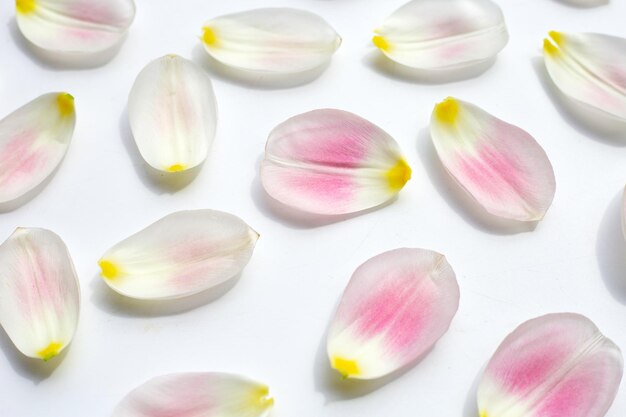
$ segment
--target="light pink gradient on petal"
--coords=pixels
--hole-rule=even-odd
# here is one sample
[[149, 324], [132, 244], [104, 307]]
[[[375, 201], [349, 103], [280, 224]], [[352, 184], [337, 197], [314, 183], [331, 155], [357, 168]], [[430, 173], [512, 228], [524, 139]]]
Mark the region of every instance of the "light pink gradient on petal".
[[380, 377], [409, 364], [431, 348], [447, 330], [457, 310], [459, 301], [459, 290], [454, 273], [442, 254], [422, 249], [397, 249], [379, 255], [367, 261], [355, 271], [345, 291], [329, 330], [328, 339], [328, 353], [332, 363], [337, 357], [356, 362], [361, 371], [349, 377], [368, 379]]
[[488, 212], [496, 216], [521, 221], [536, 221], [542, 219], [552, 203], [556, 189], [556, 184], [553, 169], [545, 152], [532, 136], [523, 130], [494, 117], [472, 104], [449, 98], [458, 104], [460, 110], [456, 119], [452, 122], [438, 120], [435, 109], [431, 122], [431, 134], [435, 147], [444, 167], [463, 188]]
[[610, 340], [603, 336], [591, 321], [580, 315], [564, 313], [544, 316], [525, 322], [506, 338], [490, 360], [478, 389], [478, 401], [482, 414], [492, 417], [511, 411], [516, 416], [514, 410], [526, 410], [527, 417], [603, 417], [615, 397], [622, 376], [623, 362], [620, 351]]
[[392, 198], [400, 189], [390, 189], [386, 175], [402, 158], [396, 142], [384, 131], [361, 117], [339, 110], [325, 109], [312, 111], [291, 118], [274, 129], [268, 139], [265, 156], [261, 169], [261, 177], [264, 188], [270, 196], [284, 204], [306, 212], [329, 215], [352, 213], [379, 205]]

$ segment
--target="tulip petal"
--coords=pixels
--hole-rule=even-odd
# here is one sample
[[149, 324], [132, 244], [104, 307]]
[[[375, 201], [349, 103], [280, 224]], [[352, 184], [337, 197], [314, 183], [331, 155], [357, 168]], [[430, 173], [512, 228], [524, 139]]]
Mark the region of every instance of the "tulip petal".
[[122, 41], [135, 16], [135, 6], [133, 0], [16, 0], [16, 15], [18, 25], [23, 35], [34, 45], [46, 51], [63, 54], [82, 55], [93, 55], [113, 48]]
[[17, 348], [26, 356], [48, 360], [57, 355], [68, 346], [74, 335], [78, 322], [80, 303], [80, 293], [78, 280], [68, 251], [61, 238], [52, 232], [44, 229], [35, 229], [19, 228], [0, 246], [0, 323]]
[[150, 63], [142, 70], [134, 84], [129, 97], [129, 113], [130, 123], [137, 146], [145, 161], [155, 169], [166, 172], [179, 172], [196, 167], [206, 159], [215, 134], [217, 114], [216, 103], [211, 81], [204, 71], [192, 62], [175, 55], [167, 55]]
[[240, 69], [258, 72], [266, 72], [282, 74], [296, 74], [320, 67], [328, 62], [341, 43], [341, 39], [334, 29], [322, 18], [307, 11], [289, 8], [263, 8], [217, 17], [205, 23], [201, 39], [207, 52], [215, 59], [226, 65]]
[[593, 7], [598, 6], [605, 5], [609, 3], [609, 0], [562, 0], [563, 2], [574, 5], [580, 7]]
[[445, 168], [455, 179], [487, 212], [500, 217], [521, 221], [536, 221], [542, 219], [552, 202], [556, 187], [553, 169], [543, 149], [527, 132], [492, 116], [475, 105], [452, 98], [448, 98], [435, 106], [430, 123], [431, 136], [437, 152]]
[[615, 398], [623, 372], [623, 360], [620, 350], [611, 340], [607, 339], [589, 319], [578, 314], [563, 313], [547, 315], [525, 322], [506, 338], [497, 350], [489, 363], [478, 388], [478, 403], [481, 417], [603, 417]]
[[430, 349], [447, 330], [458, 308], [459, 300], [459, 289], [454, 272], [442, 254], [422, 249], [397, 249], [379, 255], [367, 261], [355, 271], [345, 291], [329, 330], [327, 348], [331, 366], [346, 378], [372, 379], [384, 376], [410, 364]]
[[626, 39], [607, 35], [590, 33], [580, 34], [568, 34], [552, 31], [549, 39], [544, 39], [544, 55], [546, 67], [553, 81], [563, 94], [577, 102], [599, 111], [608, 116], [619, 121], [626, 122]]
[[622, 200], [621, 214], [621, 218], [622, 230], [624, 238], [626, 239], [626, 186], [624, 189]]
[[122, 401], [113, 413], [113, 417], [265, 417], [270, 414], [274, 401], [269, 395], [269, 390], [267, 386], [240, 376], [220, 373], [182, 373], [160, 376], [149, 381], [130, 392]]
[[312, 111], [291, 118], [274, 129], [269, 137], [261, 170], [262, 183], [269, 195], [285, 204], [307, 212], [329, 215], [352, 213], [377, 206], [393, 198], [404, 186], [411, 176], [411, 170], [400, 152], [397, 142], [380, 128], [354, 114], [338, 110], [325, 109]]
[[238, 217], [227, 213], [211, 210], [196, 210], [176, 212], [165, 217], [114, 246], [105, 253], [99, 262], [105, 282], [115, 291], [126, 296], [139, 299], [172, 299], [191, 295], [213, 287], [235, 276], [242, 271], [250, 258], [259, 235]]
[[375, 31], [376, 35], [373, 39], [374, 44], [388, 57], [392, 60], [409, 67], [426, 70], [436, 70], [458, 68], [474, 65], [492, 59], [504, 48], [508, 41], [508, 33], [501, 9], [490, 0], [413, 0], [396, 11]]
[[51, 93], [42, 96], [23, 106], [0, 121], [0, 203], [8, 203], [18, 199], [34, 189], [50, 176], [61, 162], [67, 150], [73, 134], [76, 119], [74, 107], [74, 98], [66, 93]]

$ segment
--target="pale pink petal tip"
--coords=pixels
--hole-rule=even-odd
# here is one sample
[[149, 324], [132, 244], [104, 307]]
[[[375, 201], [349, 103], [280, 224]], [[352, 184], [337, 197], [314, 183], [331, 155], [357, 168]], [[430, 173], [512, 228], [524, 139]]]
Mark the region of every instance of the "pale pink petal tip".
[[552, 166], [544, 150], [530, 134], [491, 115], [473, 104], [449, 97], [435, 106], [431, 119], [430, 128], [431, 136], [438, 155], [444, 167], [459, 184], [488, 212], [496, 216], [511, 220], [531, 222], [541, 220], [552, 203], [555, 194], [556, 184]]
[[340, 110], [324, 109], [316, 110], [293, 117], [275, 128], [268, 138], [264, 160], [261, 167], [261, 178], [263, 186], [270, 196], [282, 203], [305, 212], [326, 215], [337, 215], [357, 212], [380, 205], [394, 198], [411, 177], [411, 169], [402, 155], [396, 141], [382, 129], [359, 116]]
[[526, 322], [513, 331], [501, 344], [489, 362], [478, 388], [478, 404], [481, 417], [604, 417], [616, 396], [623, 372], [623, 359], [620, 350], [612, 341], [605, 337], [591, 321], [584, 316], [568, 313], [545, 315]]
[[162, 376], [152, 379], [130, 392], [121, 402], [113, 413], [113, 417], [190, 417], [194, 416], [219, 417], [266, 417], [270, 415], [274, 402], [269, 393], [269, 388], [265, 385], [240, 376], [220, 373], [181, 373]]
[[199, 210], [178, 212], [168, 215], [109, 249], [98, 262], [101, 269], [101, 274], [108, 286], [120, 294], [137, 299], [171, 299], [189, 296], [209, 289], [237, 276], [249, 262], [260, 234], [251, 228], [241, 219], [231, 214], [213, 210]]
[[427, 352], [448, 329], [459, 305], [459, 289], [454, 272], [443, 255], [429, 250], [404, 248], [389, 251], [368, 260], [355, 271], [344, 293], [336, 313], [330, 325], [327, 340], [327, 351], [331, 366], [345, 378], [362, 379], [372, 379], [379, 378], [410, 365]]
[[0, 208], [10, 208], [23, 203], [41, 189], [45, 182], [62, 162], [71, 141], [76, 121], [74, 99], [69, 93], [50, 93], [41, 96], [16, 110], [0, 121]]
[[67, 248], [59, 236], [50, 231], [43, 229], [18, 228], [0, 247], [0, 323], [18, 350], [27, 356], [47, 361], [60, 354], [72, 341], [78, 322], [80, 303], [80, 293], [78, 279]]
[[563, 94], [589, 111], [589, 115], [600, 121], [619, 122], [622, 129], [626, 129], [626, 38], [594, 33], [566, 33], [551, 31], [544, 41], [544, 59], [547, 70], [554, 83]]

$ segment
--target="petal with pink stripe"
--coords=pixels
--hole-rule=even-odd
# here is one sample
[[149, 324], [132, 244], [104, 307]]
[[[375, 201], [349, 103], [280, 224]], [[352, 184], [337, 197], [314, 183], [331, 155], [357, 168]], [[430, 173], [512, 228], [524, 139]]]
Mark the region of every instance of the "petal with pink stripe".
[[552, 31], [544, 42], [544, 57], [547, 70], [554, 83], [564, 95], [612, 119], [622, 122], [626, 122], [626, 38], [593, 33], [565, 33]]
[[408, 67], [424, 70], [438, 70], [457, 69], [487, 62], [495, 57], [508, 43], [508, 34], [502, 11], [497, 4], [490, 0], [413, 0], [404, 5], [385, 20], [382, 26], [375, 30], [373, 42], [388, 58]]
[[18, 109], [0, 121], [0, 204], [10, 203], [24, 196], [35, 189], [47, 179], [60, 164], [69, 146], [74, 130], [76, 119], [73, 96], [66, 93], [50, 93], [39, 97]]
[[117, 45], [122, 42], [135, 16], [135, 6], [133, 0], [16, 0], [16, 15], [18, 26], [25, 38], [36, 46], [46, 51], [54, 53], [58, 56], [78, 56], [93, 55], [113, 49]]
[[430, 130], [432, 139], [438, 155], [444, 167], [459, 184], [488, 212], [499, 217], [520, 221], [537, 221], [542, 219], [553, 201], [556, 185], [552, 166], [545, 152], [532, 136], [520, 128], [505, 122], [489, 114], [475, 105], [449, 97], [435, 107], [431, 119]]
[[443, 255], [429, 250], [404, 248], [386, 252], [368, 260], [355, 271], [344, 293], [328, 332], [327, 350], [331, 366], [345, 378], [364, 379], [374, 379], [384, 376], [409, 365], [427, 352], [448, 329], [459, 305], [459, 289], [454, 272]]
[[161, 376], [152, 379], [130, 392], [120, 403], [113, 413], [113, 417], [266, 417], [270, 415], [274, 402], [273, 398], [269, 394], [269, 388], [265, 385], [241, 376], [221, 373], [180, 373]]
[[201, 40], [207, 53], [221, 63], [241, 70], [282, 75], [302, 73], [319, 68], [328, 63], [341, 44], [341, 38], [333, 28], [321, 17], [308, 11], [291, 8], [261, 8], [215, 17], [204, 24]]
[[250, 259], [259, 235], [239, 218], [231, 214], [213, 210], [178, 211], [165, 217], [114, 246], [105, 253], [99, 262], [101, 273], [105, 281], [113, 290], [128, 297], [140, 299], [170, 299], [188, 296], [211, 288], [234, 277], [242, 271]]
[[583, 316], [569, 313], [551, 314], [527, 321], [514, 330], [501, 344], [491, 359], [480, 382], [478, 390], [478, 404], [481, 417], [603, 417], [610, 407], [616, 395], [623, 374], [623, 360], [620, 350], [612, 341], [605, 337], [591, 321]]
[[261, 169], [261, 177], [264, 188], [273, 198], [287, 205], [306, 212], [328, 215], [353, 213], [380, 205], [395, 197], [411, 177], [411, 170], [401, 153], [397, 142], [383, 130], [361, 117], [341, 110], [325, 109], [309, 112], [290, 118], [272, 131], [267, 142], [265, 156]]
[[175, 55], [166, 55], [148, 64], [137, 77], [129, 96], [128, 112], [133, 135], [138, 148], [145, 161], [155, 169], [166, 172], [180, 172], [196, 167], [206, 159], [215, 134], [217, 115], [216, 102], [211, 81], [205, 71], [191, 61]]
[[48, 360], [56, 356], [69, 345], [72, 340], [78, 324], [80, 301], [79, 282], [67, 248], [61, 238], [49, 230], [41, 229], [19, 228], [0, 246], [0, 323], [17, 348], [26, 356]]

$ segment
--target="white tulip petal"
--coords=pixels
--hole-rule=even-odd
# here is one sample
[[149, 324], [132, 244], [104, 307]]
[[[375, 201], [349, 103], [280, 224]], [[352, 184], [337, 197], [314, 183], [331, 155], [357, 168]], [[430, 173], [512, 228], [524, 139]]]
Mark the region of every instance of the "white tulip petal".
[[133, 135], [141, 155], [148, 164], [159, 171], [176, 172], [193, 168], [201, 164], [206, 158], [215, 135], [217, 115], [216, 103], [211, 81], [205, 72], [193, 62], [175, 55], [167, 55], [148, 64], [138, 76], [130, 93], [128, 110]]
[[34, 100], [20, 108], [0, 121], [0, 204], [12, 202], [23, 196], [34, 189], [50, 176], [61, 162], [67, 150], [73, 134], [76, 120], [73, 97], [66, 93], [49, 93]]
[[363, 379], [373, 379], [387, 375], [412, 363], [431, 348], [448, 329], [459, 305], [459, 289], [454, 272], [443, 255], [429, 250], [404, 248], [386, 252], [368, 260], [355, 271], [344, 293], [328, 333], [327, 350], [331, 366], [346, 378]]
[[112, 49], [122, 41], [135, 16], [135, 6], [133, 0], [16, 0], [16, 12], [18, 25], [23, 35], [34, 45], [46, 51], [60, 54], [81, 55], [94, 55]]
[[544, 39], [544, 55], [546, 67], [551, 78], [563, 94], [579, 103], [601, 112], [610, 118], [626, 123], [626, 39], [607, 35], [590, 33], [580, 34], [568, 34], [552, 31], [549, 39]]
[[17, 348], [26, 356], [48, 360], [57, 355], [68, 346], [74, 335], [78, 323], [80, 303], [80, 295], [79, 284], [73, 264], [67, 249], [60, 237], [48, 230], [19, 228], [0, 246], [0, 323]]
[[265, 158], [261, 167], [262, 184], [269, 195], [284, 204], [306, 212], [327, 215], [337, 215], [357, 212], [383, 204], [397, 195], [411, 177], [411, 170], [401, 153], [397, 142], [381, 128], [358, 116], [348, 112], [332, 109], [320, 109], [295, 116], [282, 123], [271, 132], [266, 145]]
[[446, 169], [454, 178], [487, 212], [499, 217], [520, 221], [537, 221], [542, 219], [553, 201], [556, 189], [556, 184], [552, 166], [545, 152], [532, 136], [518, 127], [507, 123], [491, 115], [473, 104], [450, 97], [436, 105], [431, 118], [430, 131], [438, 155]]
[[341, 43], [341, 38], [331, 26], [320, 17], [307, 11], [289, 8], [263, 8], [217, 17], [204, 24], [202, 40], [206, 50], [213, 58], [228, 66], [251, 71], [284, 74], [293, 74], [300, 73], [320, 67], [329, 62]]
[[623, 193], [621, 211], [621, 220], [623, 235], [626, 240], [626, 186]]
[[477, 398], [481, 417], [604, 417], [616, 396], [623, 373], [623, 359], [619, 348], [609, 339], [587, 318], [578, 314], [561, 313], [547, 315], [527, 321], [508, 335], [491, 358], [478, 387]]
[[560, 0], [566, 3], [580, 7], [593, 7], [598, 6], [605, 5], [609, 3], [609, 0]]
[[424, 70], [436, 70], [458, 68], [474, 65], [492, 59], [504, 48], [508, 41], [508, 33], [501, 9], [492, 0], [413, 0], [396, 11], [375, 31], [376, 35], [373, 39], [374, 44], [390, 59], [406, 66]]
[[265, 385], [240, 376], [221, 373], [182, 373], [161, 376], [152, 379], [132, 391], [122, 400], [113, 413], [113, 417], [267, 417], [271, 412], [275, 400], [269, 396], [269, 388]]
[[184, 297], [206, 290], [234, 277], [241, 272], [250, 259], [259, 235], [238, 217], [227, 213], [211, 210], [196, 210], [176, 212], [165, 217], [114, 246], [105, 253], [99, 262], [105, 282], [114, 290], [123, 295], [139, 299], [168, 299]]

